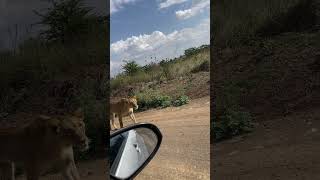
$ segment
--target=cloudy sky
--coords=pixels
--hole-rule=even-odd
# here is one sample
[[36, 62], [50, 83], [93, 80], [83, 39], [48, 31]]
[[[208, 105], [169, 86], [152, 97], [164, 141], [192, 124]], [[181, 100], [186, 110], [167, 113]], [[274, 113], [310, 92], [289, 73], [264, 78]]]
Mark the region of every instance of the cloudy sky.
[[121, 66], [124, 60], [134, 60], [143, 66], [156, 58], [158, 60], [180, 56], [187, 48], [199, 46], [205, 44], [209, 44], [210, 40], [210, 21], [209, 16], [210, 0], [110, 0], [111, 24], [110, 44], [111, 60], [110, 64], [111, 72], [111, 77], [121, 72]]
[[[15, 42], [16, 37], [14, 32], [17, 26], [18, 35], [16, 40], [20, 41], [31, 35], [36, 34], [39, 30], [35, 27], [31, 28], [31, 24], [35, 23], [39, 21], [39, 17], [34, 14], [32, 10], [40, 10], [41, 12], [46, 9], [49, 5], [48, 0], [0, 0], [0, 50], [11, 48]], [[107, 0], [83, 0], [88, 6], [93, 7], [95, 12], [99, 14], [107, 14], [109, 11], [107, 5]]]

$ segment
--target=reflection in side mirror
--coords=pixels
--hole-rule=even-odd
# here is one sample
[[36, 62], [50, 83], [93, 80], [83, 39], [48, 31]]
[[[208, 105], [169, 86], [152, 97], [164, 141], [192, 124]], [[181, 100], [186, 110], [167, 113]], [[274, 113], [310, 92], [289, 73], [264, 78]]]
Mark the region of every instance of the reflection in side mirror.
[[125, 129], [120, 132], [116, 132], [115, 135], [111, 135], [110, 144], [110, 174], [113, 178], [122, 179], [130, 179], [139, 173], [142, 169], [153, 157], [159, 148], [162, 138], [161, 134], [157, 127], [151, 124], [138, 124]]

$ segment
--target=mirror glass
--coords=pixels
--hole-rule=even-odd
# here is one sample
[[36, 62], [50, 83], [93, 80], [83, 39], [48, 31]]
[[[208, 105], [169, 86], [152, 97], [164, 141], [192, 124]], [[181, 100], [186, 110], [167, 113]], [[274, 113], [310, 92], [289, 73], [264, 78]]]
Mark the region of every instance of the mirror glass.
[[143, 127], [138, 128], [123, 132], [120, 134], [111, 138], [110, 141], [110, 174], [118, 178], [124, 179], [129, 177], [135, 173], [146, 161], [150, 156], [156, 148], [158, 141], [158, 136], [154, 133], [152, 129], [147, 128]]

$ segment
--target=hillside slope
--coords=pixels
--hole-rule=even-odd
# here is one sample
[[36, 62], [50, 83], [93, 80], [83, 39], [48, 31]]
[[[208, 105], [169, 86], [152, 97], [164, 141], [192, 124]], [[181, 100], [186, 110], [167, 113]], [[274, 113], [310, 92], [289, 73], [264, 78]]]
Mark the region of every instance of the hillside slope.
[[231, 139], [212, 144], [211, 148], [213, 167], [211, 173], [212, 177], [219, 180], [230, 179], [248, 180], [255, 179], [319, 179], [320, 175], [317, 170], [320, 166], [318, 151], [320, 146], [318, 142], [320, 125], [318, 121], [319, 117], [320, 99], [320, 31], [304, 33], [285, 33], [271, 38], [251, 41], [249, 45], [236, 48], [220, 49], [215, 51], [214, 72], [214, 82], [215, 102], [218, 106], [228, 96], [240, 104], [241, 108], [253, 114], [255, 127], [252, 133], [240, 135]]
[[267, 118], [273, 116], [284, 115], [293, 112], [320, 105], [320, 32], [315, 32], [311, 33], [286, 33], [267, 40], [254, 40], [248, 45], [232, 49], [231, 48], [216, 50], [213, 55], [215, 57], [213, 74], [214, 80], [214, 89], [217, 101], [224, 94], [231, 89], [234, 97], [239, 99], [240, 104], [255, 115]]

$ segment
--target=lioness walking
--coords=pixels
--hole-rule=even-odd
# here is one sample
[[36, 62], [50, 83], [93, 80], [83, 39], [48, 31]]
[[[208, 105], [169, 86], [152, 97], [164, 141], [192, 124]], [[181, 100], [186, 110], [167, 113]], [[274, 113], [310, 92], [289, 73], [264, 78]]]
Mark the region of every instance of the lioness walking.
[[134, 95], [134, 97], [127, 98], [123, 98], [119, 101], [115, 103], [110, 103], [110, 109], [111, 123], [114, 129], [117, 129], [117, 125], [116, 127], [114, 120], [116, 114], [117, 115], [119, 120], [120, 128], [124, 127], [123, 126], [123, 124], [122, 117], [125, 116], [129, 115], [130, 117], [134, 122], [135, 123], [137, 123], [136, 119], [133, 112], [134, 108], [136, 111], [138, 108], [137, 99]]

